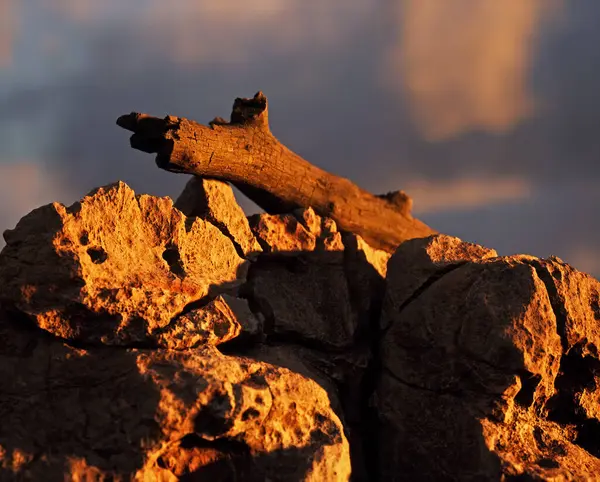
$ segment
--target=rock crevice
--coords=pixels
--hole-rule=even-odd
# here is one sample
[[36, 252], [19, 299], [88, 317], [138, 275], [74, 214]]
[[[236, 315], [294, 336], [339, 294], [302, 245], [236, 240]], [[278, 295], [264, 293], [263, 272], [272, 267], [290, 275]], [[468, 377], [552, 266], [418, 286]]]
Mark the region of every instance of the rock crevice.
[[554, 258], [546, 260], [525, 256], [498, 257], [496, 252], [443, 234], [404, 242], [393, 255], [373, 248], [355, 233], [338, 231], [336, 223], [308, 208], [282, 214], [263, 214], [246, 219], [226, 183], [194, 177], [174, 206], [171, 199], [137, 195], [123, 183], [99, 188], [69, 208], [56, 203], [36, 209], [5, 234], [6, 243], [0, 261], [0, 480], [215, 480], [330, 481], [509, 480], [582, 480], [600, 473], [600, 305], [600, 283]]

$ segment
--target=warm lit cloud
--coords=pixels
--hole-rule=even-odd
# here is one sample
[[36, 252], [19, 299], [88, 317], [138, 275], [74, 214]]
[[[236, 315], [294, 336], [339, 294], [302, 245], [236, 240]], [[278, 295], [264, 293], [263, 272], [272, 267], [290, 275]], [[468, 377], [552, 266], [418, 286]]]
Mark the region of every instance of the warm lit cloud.
[[387, 86], [405, 95], [416, 122], [427, 138], [434, 139], [445, 138], [468, 130], [479, 129], [498, 132], [504, 131], [531, 113], [534, 101], [527, 82], [535, 42], [541, 19], [553, 0], [455, 0], [451, 1], [431, 0], [398, 0], [396, 14], [399, 19], [395, 41], [387, 56], [385, 79]]
[[263, 54], [271, 52], [277, 53], [294, 51], [312, 44], [323, 46], [339, 44], [345, 36], [351, 34], [355, 26], [362, 21], [364, 15], [372, 8], [369, 3], [355, 0], [333, 0], [321, 2], [308, 2], [304, 0], [258, 0], [251, 2], [240, 2], [236, 0], [201, 0], [172, 3], [154, 0], [138, 12], [142, 26], [140, 32], [148, 42], [163, 49], [173, 60], [188, 63], [207, 61], [235, 62], [257, 56], [257, 47]]
[[[51, 2], [43, 3], [44, 7], [58, 12], [66, 18], [79, 22], [85, 22], [90, 20], [98, 13], [106, 9], [106, 1], [82, 0], [52, 0]], [[109, 3], [114, 3], [114, 0], [109, 0]]]
[[531, 195], [532, 187], [526, 180], [517, 178], [493, 178], [489, 179], [473, 178], [464, 178], [447, 181], [429, 181], [425, 180], [408, 182], [403, 188], [414, 200], [414, 212], [420, 215], [426, 213], [436, 213], [450, 211], [460, 211], [525, 200]]
[[[249, 61], [265, 55], [298, 52], [310, 47], [319, 49], [341, 45], [363, 23], [366, 16], [374, 8], [369, 3], [356, 0], [330, 0], [322, 2], [307, 2], [303, 0], [256, 0], [252, 2], [240, 2], [236, 0], [184, 0], [173, 2], [166, 2], [162, 0], [146, 0], [138, 2], [80, 0], [31, 0], [37, 9], [56, 14], [62, 19], [75, 24], [104, 25], [110, 24], [116, 27], [113, 31], [126, 50], [133, 48], [142, 50], [151, 57], [159, 56], [180, 64], [197, 64], [202, 61], [229, 63]], [[126, 24], [126, 30], [120, 30]], [[0, 0], [4, 2], [17, 0]]]
[[8, 66], [12, 61], [14, 37], [15, 37], [18, 22], [17, 11], [17, 0], [0, 0], [0, 68]]
[[564, 261], [570, 264], [575, 268], [581, 271], [592, 274], [596, 276], [600, 276], [600, 245], [595, 247], [583, 245], [571, 249], [564, 257]]
[[[16, 164], [0, 164], [0, 234], [6, 229], [14, 228], [19, 219], [34, 209], [42, 205], [57, 201], [70, 203], [74, 201], [72, 194], [52, 175], [44, 170], [40, 165], [24, 161]], [[0, 236], [0, 246], [4, 246], [4, 240]]]

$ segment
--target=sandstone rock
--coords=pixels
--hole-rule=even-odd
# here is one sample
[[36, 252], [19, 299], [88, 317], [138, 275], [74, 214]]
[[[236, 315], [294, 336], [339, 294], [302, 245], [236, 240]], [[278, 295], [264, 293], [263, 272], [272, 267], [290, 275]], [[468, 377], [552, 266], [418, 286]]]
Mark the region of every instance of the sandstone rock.
[[385, 273], [388, 254], [372, 248], [359, 237], [350, 233], [339, 233], [333, 220], [316, 215], [312, 208], [295, 210], [294, 215], [261, 215], [254, 218], [251, 225], [267, 252], [261, 256], [251, 271], [248, 293], [257, 303], [266, 319], [267, 332], [277, 337], [298, 337], [321, 346], [340, 348], [352, 346], [357, 336], [368, 329], [373, 301], [383, 289], [381, 272]]
[[246, 301], [223, 294], [210, 301], [206, 306], [194, 309], [179, 316], [168, 325], [153, 335], [156, 342], [160, 347], [180, 350], [200, 347], [207, 344], [215, 346], [232, 340], [240, 336], [258, 337], [262, 332], [262, 324], [251, 311]]
[[364, 346], [349, 350], [328, 352], [303, 346], [292, 342], [284, 343], [271, 342], [267, 345], [256, 345], [250, 350], [245, 352], [248, 357], [275, 365], [287, 368], [315, 381], [326, 390], [333, 410], [341, 419], [345, 429], [345, 433], [350, 443], [352, 474], [352, 481], [368, 481], [373, 479], [365, 465], [364, 446], [370, 444], [370, 438], [366, 436], [370, 428], [371, 420], [364, 417], [364, 390], [362, 385], [366, 370], [371, 357], [369, 351]]
[[280, 257], [262, 256], [250, 272], [247, 290], [265, 318], [265, 328], [267, 335], [274, 339], [284, 339], [301, 340], [326, 349], [339, 349], [352, 347], [358, 336], [368, 330], [371, 321], [374, 290], [382, 288], [382, 279], [364, 257], [346, 257], [343, 252], [318, 253], [314, 252], [286, 259]]
[[187, 217], [198, 217], [207, 220], [216, 226], [233, 241], [246, 258], [251, 258], [262, 251], [250, 228], [248, 221], [242, 208], [237, 204], [232, 188], [228, 183], [212, 179], [205, 179], [194, 176], [187, 183], [184, 190], [175, 203], [175, 207], [182, 211]]
[[[599, 418], [582, 407], [595, 399], [596, 385], [600, 385], [600, 363], [596, 353], [598, 324], [593, 309], [600, 285], [596, 280], [576, 272], [562, 263], [523, 256], [495, 258], [492, 253], [453, 239], [444, 239], [446, 256], [432, 255], [432, 238], [404, 243], [390, 261], [388, 272], [388, 289], [383, 308], [382, 323], [387, 329], [380, 345], [382, 372], [373, 400], [381, 419], [378, 452], [382, 480], [500, 480], [504, 477], [526, 477], [530, 480], [581, 480], [595, 477], [600, 471]], [[470, 261], [434, 276], [434, 282], [422, 284], [445, 263], [470, 257]]]
[[0, 283], [3, 287], [0, 298], [34, 318], [40, 327], [60, 337], [72, 340], [85, 339], [110, 344], [120, 344], [144, 341], [155, 330], [165, 326], [189, 303], [238, 285], [245, 278], [246, 264], [237, 254], [231, 241], [210, 223], [198, 218], [187, 218], [173, 207], [171, 199], [137, 195], [125, 184], [119, 183], [92, 192], [69, 208], [57, 203], [38, 208], [22, 219], [14, 230], [5, 232], [6, 246], [0, 255]]
[[[600, 472], [600, 283], [554, 258], [543, 260], [529, 256], [498, 257], [495, 251], [442, 235], [405, 242], [392, 257], [371, 247], [355, 234], [338, 232], [334, 222], [307, 208], [285, 215], [259, 215], [249, 222], [265, 252], [258, 254], [229, 187], [218, 182], [194, 180], [177, 203], [195, 218], [185, 216], [167, 199], [136, 195], [123, 183], [96, 190], [68, 209], [58, 203], [35, 210], [5, 235], [7, 243], [0, 260], [0, 480], [286, 480], [348, 480], [352, 470], [353, 480], [591, 480]], [[200, 205], [192, 197], [201, 193]]]
[[248, 217], [253, 232], [265, 251], [270, 252], [289, 252], [296, 253], [302, 251], [314, 251], [316, 244], [316, 239], [292, 214], [281, 215], [261, 214]]
[[276, 252], [293, 253], [317, 250], [332, 251], [339, 251], [344, 249], [341, 236], [334, 221], [330, 219], [319, 217], [311, 207], [304, 209], [298, 209], [292, 214], [277, 215], [263, 214], [251, 216], [249, 220], [253, 233], [267, 252]]
[[[165, 449], [172, 454], [175, 447], [187, 458], [186, 436], [192, 439], [191, 445], [201, 449], [207, 446], [232, 461], [232, 477], [253, 480], [347, 480], [350, 473], [348, 446], [341, 423], [331, 409], [327, 395], [316, 383], [286, 369], [242, 359], [224, 356], [213, 350], [206, 349], [200, 354], [169, 352], [156, 352], [138, 359], [139, 372], [161, 390], [157, 414], [162, 428], [171, 431], [170, 438], [171, 444]], [[166, 461], [159, 462], [164, 447], [149, 458], [169, 467]], [[202, 475], [202, 468], [196, 468], [197, 477]], [[199, 438], [200, 443], [192, 443]]]
[[[369, 264], [373, 266], [382, 278], [386, 278], [387, 274], [387, 265], [391, 256], [391, 254], [385, 251], [374, 248], [364, 241], [364, 239], [358, 235], [353, 234], [348, 237], [357, 239], [352, 245], [356, 251], [362, 251], [366, 260], [367, 260]], [[345, 244], [348, 250], [349, 241], [346, 241]]]
[[308, 253], [285, 260], [279, 257], [262, 256], [253, 267], [249, 275], [249, 289], [261, 312], [265, 317], [265, 327], [267, 335], [309, 340], [321, 346], [343, 347], [352, 345], [354, 335], [359, 325], [359, 314], [354, 310], [347, 285], [342, 252], [334, 252], [323, 256], [318, 253]]
[[189, 480], [274, 480], [347, 481], [350, 473], [349, 449], [341, 423], [332, 410], [326, 392], [314, 382], [289, 370], [243, 358], [227, 356], [210, 347], [189, 351], [125, 349], [121, 347], [75, 348], [34, 327], [3, 317], [0, 323], [0, 383], [0, 480]]
[[383, 298], [385, 290], [385, 280], [387, 272], [387, 265], [390, 255], [383, 251], [372, 248], [361, 237], [351, 233], [344, 233], [343, 242], [345, 246], [344, 259], [346, 276], [349, 290], [356, 309], [367, 315], [371, 320], [374, 334], [378, 328], [379, 306]]
[[[390, 271], [387, 275], [388, 288], [386, 292], [386, 303], [390, 310], [399, 312], [401, 307], [442, 276], [463, 264], [497, 257], [496, 251], [475, 244], [464, 242], [457, 238], [441, 234], [426, 238], [409, 240], [402, 245], [389, 260], [387, 266]], [[383, 329], [387, 328], [388, 317], [383, 317], [381, 325]]]
[[262, 254], [251, 268], [245, 293], [254, 302], [255, 310], [263, 314], [268, 345], [247, 352], [249, 356], [291, 369], [316, 381], [326, 389], [332, 401], [339, 399], [339, 405], [333, 405], [342, 418], [351, 444], [353, 481], [368, 481], [373, 479], [367, 470], [363, 446], [370, 445], [371, 418], [366, 418], [365, 379], [370, 383], [375, 374], [367, 370], [372, 359], [371, 350], [385, 281], [368, 259], [368, 244], [364, 250], [359, 237], [344, 232], [345, 251], [324, 252], [318, 251], [299, 253], [293, 256], [270, 253]]

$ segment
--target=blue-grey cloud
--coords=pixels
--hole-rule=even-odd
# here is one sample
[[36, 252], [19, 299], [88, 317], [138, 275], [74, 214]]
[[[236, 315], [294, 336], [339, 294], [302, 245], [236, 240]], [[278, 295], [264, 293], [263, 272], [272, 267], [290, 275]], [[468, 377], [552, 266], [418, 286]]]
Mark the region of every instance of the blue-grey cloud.
[[[536, 99], [534, 111], [511, 110], [511, 122], [503, 125], [503, 132], [489, 132], [490, 119], [471, 113], [490, 109], [487, 97], [473, 94], [468, 100], [470, 121], [435, 143], [423, 135], [421, 121], [413, 115], [409, 88], [393, 95], [382, 87], [382, 76], [395, 49], [403, 49], [404, 2], [350, 2], [339, 0], [319, 3], [263, 1], [254, 11], [250, 5], [238, 12], [239, 2], [185, 2], [131, 1], [110, 0], [75, 11], [64, 11], [71, 2], [56, 3], [42, 14], [39, 9], [21, 6], [22, 28], [33, 33], [16, 41], [11, 68], [0, 79], [0, 159], [35, 161], [62, 180], [74, 199], [95, 186], [122, 178], [138, 191], [176, 197], [186, 178], [158, 171], [151, 157], [128, 149], [128, 135], [113, 124], [118, 115], [134, 110], [160, 115], [175, 114], [206, 122], [216, 115], [227, 116], [234, 97], [262, 90], [269, 96], [273, 132], [287, 145], [316, 164], [351, 179], [375, 193], [422, 184], [415, 203], [430, 207], [422, 216], [436, 228], [479, 239], [501, 251], [553, 252], [564, 257], [580, 245], [590, 252], [600, 249], [596, 210], [588, 192], [594, 188], [571, 189], [584, 179], [589, 187], [600, 181], [600, 137], [596, 133], [600, 115], [600, 98], [595, 91], [600, 82], [600, 53], [595, 47], [600, 40], [600, 5], [592, 0], [563, 6], [561, 24], [528, 20], [525, 38], [537, 38], [535, 54], [522, 55], [512, 64], [524, 96]], [[531, 189], [533, 198], [509, 193], [491, 203], [482, 198], [485, 188], [479, 190], [480, 209], [455, 202], [479, 181], [497, 186], [507, 179]], [[454, 186], [455, 197], [445, 202], [454, 208], [439, 212], [441, 186]], [[569, 191], [568, 219], [556, 215], [556, 202]], [[391, 82], [405, 85], [402, 68], [388, 74]], [[485, 51], [491, 64], [502, 49]], [[502, 104], [502, 96], [493, 90], [493, 105]], [[503, 33], [494, 33], [493, 41], [502, 43]], [[53, 38], [50, 49], [43, 44]]]

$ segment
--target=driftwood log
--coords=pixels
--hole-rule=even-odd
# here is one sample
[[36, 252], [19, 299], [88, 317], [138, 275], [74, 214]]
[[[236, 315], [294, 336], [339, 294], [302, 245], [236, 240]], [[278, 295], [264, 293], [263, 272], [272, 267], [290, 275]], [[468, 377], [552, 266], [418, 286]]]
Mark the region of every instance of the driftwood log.
[[288, 212], [295, 208], [312, 206], [318, 214], [334, 219], [340, 228], [360, 235], [372, 246], [392, 252], [405, 240], [427, 236], [436, 232], [410, 215], [412, 200], [401, 191], [376, 196], [360, 188], [347, 179], [333, 175], [309, 163], [279, 142], [269, 130], [267, 98], [260, 91], [251, 99], [236, 98], [229, 122], [217, 117], [206, 126], [184, 118], [168, 116], [163, 119], [137, 113], [120, 116], [116, 124], [135, 133], [130, 138], [131, 147], [145, 152], [157, 154], [156, 160], [157, 166], [171, 172], [185, 173], [230, 182], [268, 213]]

